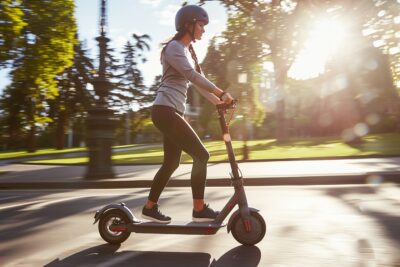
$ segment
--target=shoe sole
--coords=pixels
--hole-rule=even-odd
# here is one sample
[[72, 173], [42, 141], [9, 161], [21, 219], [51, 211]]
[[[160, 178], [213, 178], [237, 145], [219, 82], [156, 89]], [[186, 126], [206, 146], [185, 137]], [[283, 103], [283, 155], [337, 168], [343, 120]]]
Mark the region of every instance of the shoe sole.
[[216, 219], [212, 218], [198, 218], [192, 217], [192, 221], [195, 222], [212, 222]]
[[159, 223], [163, 224], [167, 224], [171, 222], [171, 220], [167, 221], [158, 220], [158, 219], [141, 214], [143, 215], [141, 217], [144, 219], [150, 220], [150, 221]]

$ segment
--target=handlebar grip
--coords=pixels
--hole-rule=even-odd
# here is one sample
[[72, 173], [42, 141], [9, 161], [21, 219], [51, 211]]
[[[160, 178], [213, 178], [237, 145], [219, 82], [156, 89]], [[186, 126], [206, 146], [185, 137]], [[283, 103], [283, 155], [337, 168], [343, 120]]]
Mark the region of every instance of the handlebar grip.
[[236, 106], [238, 101], [239, 100], [235, 99], [230, 103], [232, 104], [221, 103], [223, 104], [218, 104], [216, 105], [217, 109], [228, 110], [228, 109], [232, 109], [236, 108]]

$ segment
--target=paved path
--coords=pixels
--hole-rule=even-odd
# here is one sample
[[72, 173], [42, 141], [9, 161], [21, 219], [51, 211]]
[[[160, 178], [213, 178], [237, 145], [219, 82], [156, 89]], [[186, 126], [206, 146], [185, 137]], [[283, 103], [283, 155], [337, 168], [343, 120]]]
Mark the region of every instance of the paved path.
[[[318, 184], [380, 183], [385, 181], [400, 182], [400, 157], [382, 158], [346, 159], [326, 160], [298, 160], [284, 161], [250, 162], [239, 163], [239, 166], [248, 185], [285, 185]], [[150, 186], [152, 180], [160, 165], [144, 165], [118, 166], [114, 167], [116, 177], [112, 179], [107, 179], [92, 181], [85, 180], [86, 166], [42, 165], [14, 164], [0, 166], [0, 171], [7, 172], [0, 175], [0, 188], [69, 188], [146, 187]], [[229, 185], [230, 164], [226, 163], [209, 164], [208, 171], [208, 186]], [[189, 186], [191, 164], [181, 164], [174, 174], [169, 184], [171, 186]]]
[[[0, 195], [0, 266], [5, 267], [36, 266], [57, 267], [108, 267], [112, 266], [169, 267], [341, 267], [400, 267], [399, 249], [400, 245], [400, 187], [393, 185], [370, 186], [366, 185], [335, 186], [267, 187], [259, 186], [246, 188], [249, 206], [259, 209], [267, 224], [267, 231], [263, 240], [255, 246], [249, 247], [241, 246], [224, 227], [216, 235], [208, 236], [148, 234], [133, 234], [120, 246], [107, 245], [98, 234], [97, 225], [93, 225], [93, 217], [96, 210], [110, 203], [122, 201], [139, 217], [141, 209], [148, 195], [148, 189], [129, 189], [49, 190], [14, 190], [2, 191]], [[183, 221], [190, 220], [192, 205], [190, 188], [167, 188], [163, 193], [160, 200], [162, 211], [176, 220]], [[227, 187], [213, 188], [206, 189], [206, 199], [213, 208], [221, 210], [231, 195], [233, 188]]]

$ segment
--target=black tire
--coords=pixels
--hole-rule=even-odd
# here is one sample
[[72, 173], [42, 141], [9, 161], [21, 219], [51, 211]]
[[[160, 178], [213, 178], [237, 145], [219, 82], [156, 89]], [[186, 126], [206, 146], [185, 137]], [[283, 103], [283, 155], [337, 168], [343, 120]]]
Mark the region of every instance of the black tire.
[[254, 245], [260, 242], [264, 238], [266, 231], [266, 224], [262, 216], [258, 212], [250, 211], [251, 226], [252, 228], [251, 232], [246, 232], [239, 212], [232, 221], [231, 229], [233, 237], [241, 244], [249, 246]]
[[128, 224], [130, 221], [127, 215], [123, 212], [117, 209], [112, 209], [107, 211], [101, 216], [98, 227], [100, 235], [105, 241], [111, 244], [120, 244], [125, 241], [129, 237], [131, 233], [129, 231], [125, 231], [115, 232], [110, 230], [109, 227], [112, 223]]

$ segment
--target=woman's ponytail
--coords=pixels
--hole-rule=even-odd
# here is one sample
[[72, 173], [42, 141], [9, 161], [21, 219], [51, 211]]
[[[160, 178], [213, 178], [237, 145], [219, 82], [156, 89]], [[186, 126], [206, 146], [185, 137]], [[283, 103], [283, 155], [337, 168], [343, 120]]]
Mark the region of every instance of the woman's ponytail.
[[[162, 61], [162, 57], [165, 50], [169, 43], [174, 40], [178, 40], [182, 38], [186, 33], [186, 32], [185, 28], [183, 28], [177, 32], [172, 38], [167, 41], [162, 43], [161, 45], [163, 46], [160, 57], [161, 63]], [[191, 43], [188, 48], [189, 52], [190, 52], [191, 56], [195, 63], [195, 68], [198, 73], [202, 74], [202, 70], [198, 62], [197, 56]]]
[[190, 44], [188, 49], [191, 54], [193, 61], [194, 59], [195, 64], [195, 68], [197, 72], [201, 74], [203, 73], [201, 67], [198, 62], [197, 56], [192, 45], [193, 44]]
[[184, 36], [186, 32], [183, 28], [182, 30], [178, 31], [174, 36], [167, 41], [160, 44], [163, 46], [160, 57], [161, 62], [162, 61], [162, 57], [165, 50], [167, 46], [170, 42], [174, 40], [178, 40]]

